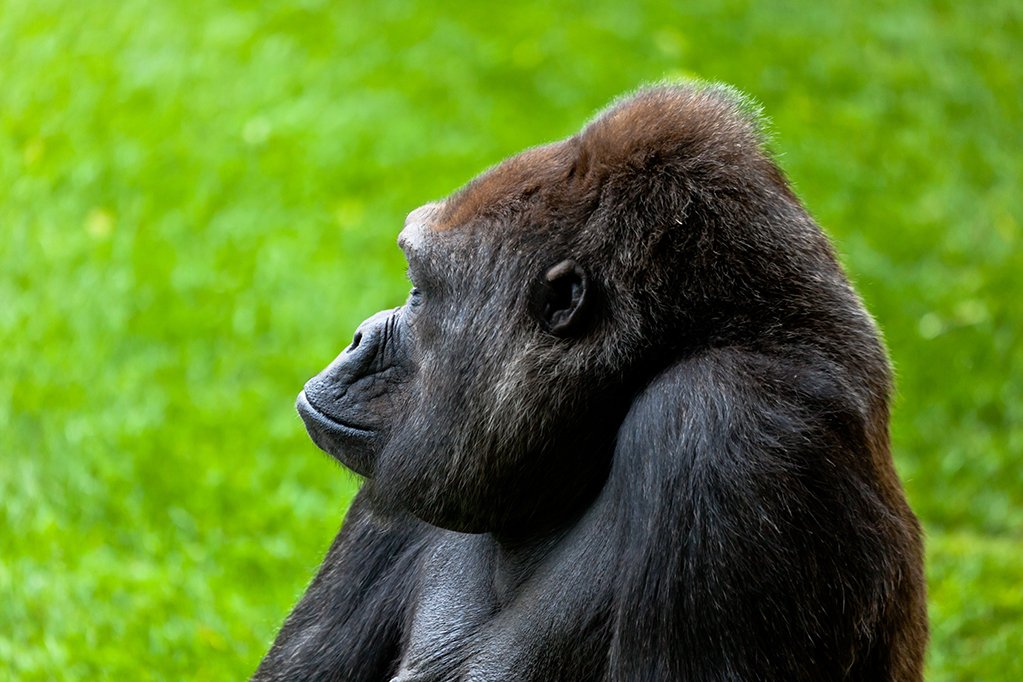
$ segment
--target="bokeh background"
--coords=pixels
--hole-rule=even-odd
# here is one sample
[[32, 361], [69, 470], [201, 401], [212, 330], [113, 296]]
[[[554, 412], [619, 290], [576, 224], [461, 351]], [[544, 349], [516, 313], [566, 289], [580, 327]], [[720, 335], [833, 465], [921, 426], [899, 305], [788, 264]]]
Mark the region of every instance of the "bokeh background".
[[372, 311], [401, 303], [409, 286], [394, 238], [408, 210], [448, 192], [510, 152], [572, 133], [609, 99], [655, 79], [693, 76], [732, 83], [762, 102], [773, 123], [772, 148], [810, 209], [832, 236], [854, 281], [885, 331], [899, 378], [893, 432], [898, 467], [927, 532], [932, 643], [929, 655], [930, 680], [1023, 680], [1023, 6], [1018, 0], [791, 3], [726, 0], [656, 4], [600, 1], [551, 3], [257, 2], [0, 0], [0, 679], [240, 679], [251, 673], [333, 537], [357, 483], [311, 445], [291, 405], [298, 388], [348, 342], [355, 325]]

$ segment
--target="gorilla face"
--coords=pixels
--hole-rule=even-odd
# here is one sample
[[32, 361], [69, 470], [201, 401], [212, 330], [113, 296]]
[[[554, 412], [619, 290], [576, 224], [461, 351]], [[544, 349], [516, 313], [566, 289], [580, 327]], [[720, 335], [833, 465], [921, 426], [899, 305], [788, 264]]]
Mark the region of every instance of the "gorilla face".
[[374, 481], [374, 488], [389, 502], [441, 527], [464, 531], [507, 530], [538, 522], [550, 508], [571, 512], [571, 498], [587, 494], [606, 467], [607, 454], [586, 450], [600, 429], [584, 428], [583, 414], [602, 414], [600, 386], [592, 381], [584, 392], [565, 375], [584, 370], [577, 362], [595, 328], [596, 306], [590, 274], [574, 260], [526, 252], [520, 241], [529, 235], [516, 224], [524, 219], [522, 207], [491, 219], [477, 219], [455, 229], [438, 229], [451, 207], [434, 203], [411, 213], [398, 240], [407, 258], [413, 287], [405, 306], [373, 315], [358, 328], [353, 341], [332, 364], [307, 383], [296, 404], [314, 442], [352, 470]]

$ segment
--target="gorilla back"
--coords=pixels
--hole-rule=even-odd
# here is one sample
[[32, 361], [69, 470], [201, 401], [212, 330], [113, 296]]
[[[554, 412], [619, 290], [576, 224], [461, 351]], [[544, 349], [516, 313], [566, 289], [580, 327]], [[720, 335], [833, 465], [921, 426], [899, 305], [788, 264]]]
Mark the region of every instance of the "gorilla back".
[[528, 150], [499, 164], [448, 198], [412, 211], [399, 237], [414, 285], [405, 306], [370, 317], [335, 362], [308, 383], [297, 404], [315, 443], [366, 479], [332, 548], [254, 676], [258, 680], [444, 681], [449, 680], [920, 680], [927, 632], [921, 534], [892, 466], [888, 432], [890, 370], [877, 329], [844, 275], [828, 242], [764, 150], [757, 122], [741, 98], [719, 86], [668, 85], [646, 89], [614, 104], [570, 139]]

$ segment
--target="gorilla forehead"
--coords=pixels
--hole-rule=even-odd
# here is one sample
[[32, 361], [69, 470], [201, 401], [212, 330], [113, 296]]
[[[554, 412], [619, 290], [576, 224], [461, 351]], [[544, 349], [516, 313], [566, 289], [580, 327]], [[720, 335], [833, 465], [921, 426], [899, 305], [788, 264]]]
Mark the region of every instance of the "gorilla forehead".
[[418, 286], [430, 282], [436, 285], [452, 280], [454, 273], [449, 269], [453, 266], [468, 266], [473, 262], [476, 249], [472, 248], [471, 242], [478, 241], [479, 234], [463, 230], [437, 229], [442, 224], [439, 218], [445, 209], [445, 202], [431, 202], [412, 211], [407, 217], [397, 240], [398, 245], [405, 254], [409, 265], [409, 273]]

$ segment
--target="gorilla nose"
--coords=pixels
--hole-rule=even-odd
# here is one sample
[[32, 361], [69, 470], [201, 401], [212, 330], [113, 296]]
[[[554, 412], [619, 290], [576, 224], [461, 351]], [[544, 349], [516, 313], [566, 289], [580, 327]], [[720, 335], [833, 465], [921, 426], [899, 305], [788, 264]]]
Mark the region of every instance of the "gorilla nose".
[[[388, 328], [395, 310], [385, 310], [375, 314], [360, 324], [355, 333], [351, 344], [343, 351], [342, 355], [347, 355], [368, 344], [372, 346], [385, 340]], [[363, 351], [368, 350], [363, 347]]]
[[335, 418], [342, 412], [351, 409], [352, 398], [348, 389], [355, 384], [390, 366], [395, 350], [391, 346], [396, 342], [393, 317], [395, 310], [378, 312], [362, 323], [355, 332], [352, 342], [322, 371], [307, 382], [304, 388], [304, 394], [311, 405], [322, 413]]

